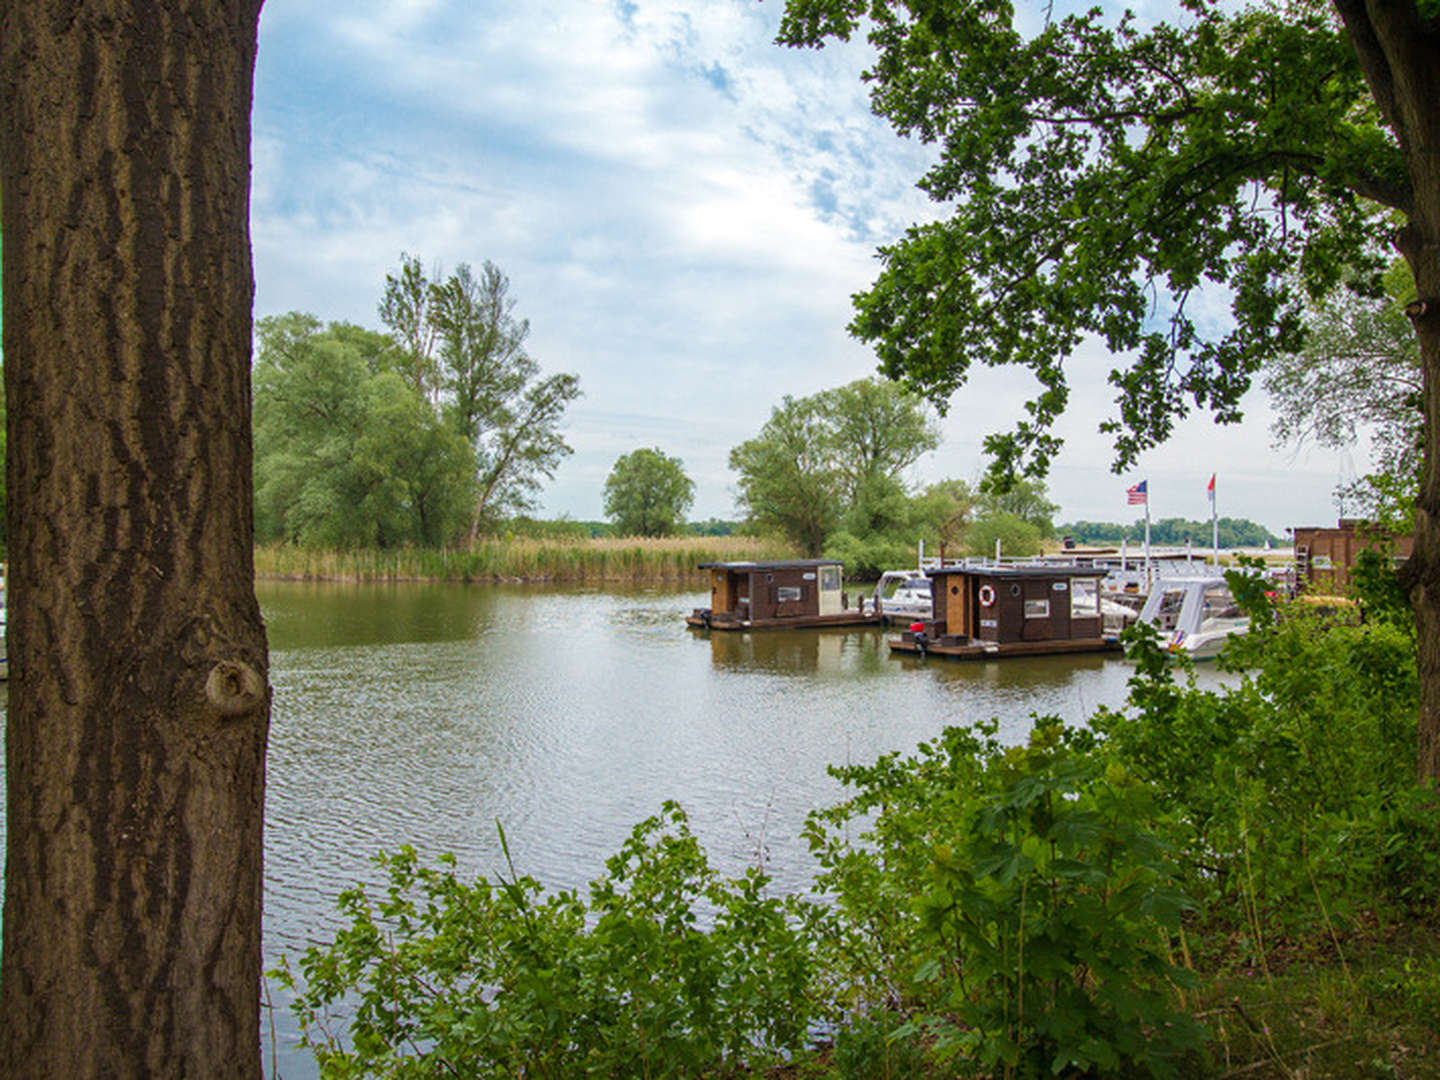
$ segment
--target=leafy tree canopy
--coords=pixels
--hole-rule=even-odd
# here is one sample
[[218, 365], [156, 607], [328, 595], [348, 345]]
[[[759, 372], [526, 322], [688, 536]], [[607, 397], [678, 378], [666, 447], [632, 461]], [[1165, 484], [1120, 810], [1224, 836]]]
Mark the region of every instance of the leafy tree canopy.
[[881, 505], [890, 489], [897, 486], [903, 470], [939, 445], [938, 427], [921, 400], [892, 384], [871, 377], [800, 400], [785, 396], [757, 437], [731, 449], [730, 465], [740, 476], [738, 503], [754, 524], [780, 532], [811, 555], [819, 555], [844, 514], [865, 502], [881, 517], [888, 513]]
[[685, 474], [681, 459], [665, 455], [661, 450], [641, 448], [624, 455], [617, 460], [606, 480], [604, 492], [604, 512], [615, 524], [616, 531], [622, 535], [653, 537], [671, 535], [682, 523], [685, 511], [693, 504], [695, 483]]
[[[1176, 418], [1199, 406], [1225, 422], [1239, 419], [1239, 401], [1263, 361], [1301, 346], [1303, 297], [1325, 295], [1347, 274], [1375, 294], [1383, 239], [1394, 229], [1385, 208], [1410, 209], [1411, 196], [1405, 162], [1329, 5], [1313, 0], [1236, 10], [1204, 0], [1186, 0], [1182, 23], [1143, 27], [1128, 13], [1113, 22], [1098, 9], [1047, 21], [1028, 39], [1016, 28], [1011, 4], [906, 0], [788, 0], [779, 38], [785, 44], [819, 46], [828, 38], [850, 39], [863, 25], [877, 55], [867, 73], [873, 109], [903, 133], [936, 145], [938, 158], [919, 184], [949, 216], [914, 228], [881, 251], [883, 270], [873, 287], [857, 296], [852, 332], [875, 346], [884, 372], [925, 393], [942, 409], [974, 364], [1027, 366], [1041, 386], [1015, 431], [986, 438], [997, 480], [1043, 471], [1061, 444], [1050, 428], [1069, 400], [1064, 361], [1087, 336], [1099, 337], [1122, 362], [1109, 376], [1117, 391], [1115, 414], [1101, 425], [1115, 437], [1117, 472], [1169, 435]], [[1207, 318], [1200, 294], [1229, 298], [1230, 320]], [[1396, 23], [1422, 21], [1410, 5], [1394, 5]]]
[[431, 407], [388, 362], [392, 354], [388, 337], [343, 323], [325, 327], [313, 316], [294, 312], [257, 321], [258, 353], [254, 371], [254, 410], [257, 537], [263, 541], [287, 540], [321, 547], [390, 546], [407, 543], [437, 546], [452, 540], [471, 504], [473, 493], [473, 457], [463, 438], [444, 424]]
[[1384, 276], [1385, 295], [1376, 299], [1347, 288], [1319, 300], [1307, 311], [1307, 338], [1299, 353], [1279, 355], [1267, 364], [1262, 381], [1276, 413], [1271, 430], [1278, 443], [1310, 441], [1339, 450], [1353, 446], [1362, 429], [1371, 435], [1376, 472], [1340, 489], [1356, 513], [1387, 521], [1403, 532], [1409, 532], [1423, 452], [1422, 378], [1419, 343], [1402, 308], [1416, 298], [1413, 277], [1404, 262], [1396, 260]]
[[1052, 537], [1055, 531], [1053, 519], [1060, 509], [1059, 505], [1049, 500], [1045, 485], [1041, 480], [1034, 478], [1023, 478], [1004, 491], [985, 491], [980, 499], [979, 514], [983, 517], [999, 514], [1010, 514], [1034, 526], [1041, 538]]
[[470, 538], [504, 518], [533, 510], [542, 480], [552, 478], [560, 462], [572, 452], [559, 429], [565, 408], [581, 395], [578, 378], [570, 373], [541, 377], [539, 365], [524, 348], [530, 324], [516, 315], [508, 277], [487, 260], [477, 275], [463, 262], [447, 278], [425, 270], [420, 260], [402, 253], [400, 271], [388, 275], [379, 314], [393, 334], [399, 365], [415, 392], [440, 406], [447, 423], [473, 446], [476, 459], [475, 500], [470, 521]]

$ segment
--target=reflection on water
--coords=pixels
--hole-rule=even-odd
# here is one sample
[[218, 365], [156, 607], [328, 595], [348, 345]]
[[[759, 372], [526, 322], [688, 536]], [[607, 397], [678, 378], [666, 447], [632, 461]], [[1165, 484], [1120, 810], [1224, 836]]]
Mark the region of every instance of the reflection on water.
[[[495, 825], [502, 821], [518, 870], [554, 887], [581, 887], [598, 874], [630, 829], [668, 798], [680, 800], [717, 868], [732, 873], [764, 856], [780, 889], [804, 889], [813, 869], [798, 833], [806, 812], [840, 793], [825, 767], [912, 748], [950, 725], [997, 717], [1003, 739], [1021, 740], [1038, 712], [1078, 722], [1100, 706], [1121, 704], [1129, 671], [1121, 660], [1099, 656], [1012, 659], [977, 663], [891, 658], [879, 628], [708, 634], [685, 629], [683, 615], [706, 599], [703, 594], [413, 585], [355, 587], [263, 582], [258, 591], [270, 634], [274, 696], [266, 810], [266, 965], [334, 932], [333, 897], [356, 881], [375, 880], [373, 853], [410, 842], [427, 857], [454, 851], [464, 872], [494, 875], [504, 868]], [[307, 1056], [283, 1053], [281, 1073], [291, 1079], [315, 1075]], [[281, 1042], [294, 1039], [288, 1012], [278, 1000]]]

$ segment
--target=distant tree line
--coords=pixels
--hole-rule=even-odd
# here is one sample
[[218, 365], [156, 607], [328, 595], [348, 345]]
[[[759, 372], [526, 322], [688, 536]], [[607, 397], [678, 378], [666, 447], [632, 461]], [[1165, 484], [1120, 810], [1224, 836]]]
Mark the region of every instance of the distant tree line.
[[[1107, 522], [1082, 521], [1058, 525], [1057, 532], [1061, 537], [1070, 537], [1080, 544], [1117, 544], [1123, 540], [1143, 542], [1145, 535], [1145, 522], [1141, 519], [1130, 525]], [[1183, 546], [1188, 541], [1198, 546], [1209, 546], [1212, 541], [1212, 523], [1175, 517], [1151, 521], [1151, 544], [1165, 546]], [[1273, 545], [1285, 542], [1263, 526], [1247, 519], [1222, 517], [1217, 520], [1219, 545], [1223, 548], [1248, 547], [1263, 547], [1267, 542]]]

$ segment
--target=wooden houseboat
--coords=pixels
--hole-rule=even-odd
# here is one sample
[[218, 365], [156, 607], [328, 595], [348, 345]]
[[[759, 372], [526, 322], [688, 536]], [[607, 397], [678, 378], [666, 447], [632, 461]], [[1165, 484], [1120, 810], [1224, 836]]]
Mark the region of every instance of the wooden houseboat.
[[711, 606], [695, 609], [686, 621], [690, 627], [719, 630], [742, 630], [853, 625], [880, 622], [880, 611], [862, 593], [857, 597], [858, 607], [850, 608], [842, 586], [842, 563], [838, 560], [816, 559], [766, 562], [722, 562], [699, 564], [699, 569], [711, 571]]
[[893, 651], [967, 659], [1119, 650], [1118, 634], [1113, 627], [1107, 631], [1102, 609], [1101, 580], [1107, 571], [1101, 567], [1047, 565], [1043, 566], [959, 566], [930, 569], [934, 610], [932, 618], [919, 621], [888, 644]]
[[1296, 575], [1296, 586], [1299, 591], [1323, 595], [1343, 595], [1348, 592], [1350, 572], [1360, 551], [1374, 549], [1388, 554], [1397, 565], [1407, 559], [1413, 553], [1413, 536], [1393, 534], [1371, 523], [1355, 519], [1340, 519], [1336, 528], [1312, 527], [1296, 527], [1292, 529]]

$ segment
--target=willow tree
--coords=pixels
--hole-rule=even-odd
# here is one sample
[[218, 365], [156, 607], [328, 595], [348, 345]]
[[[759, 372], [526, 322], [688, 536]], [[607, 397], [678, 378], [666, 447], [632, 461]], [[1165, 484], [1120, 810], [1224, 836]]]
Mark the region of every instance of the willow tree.
[[253, 287], [248, 232], [251, 99], [260, 0], [4, 0], [0, 5], [0, 191], [3, 195], [3, 322], [8, 433], [10, 683], [7, 714], [7, 840], [0, 990], [0, 1073], [8, 1077], [258, 1076], [263, 777], [269, 705], [265, 635], [253, 589], [249, 370]]
[[[1420, 678], [1418, 774], [1440, 780], [1440, 152], [1440, 5], [1431, 0], [1293, 0], [1240, 10], [1208, 0], [1181, 0], [1175, 22], [1142, 27], [1128, 14], [1115, 19], [1095, 10], [1057, 20], [1037, 1], [1028, 33], [1019, 28], [1012, 5], [988, 0], [788, 0], [779, 39], [791, 45], [817, 45], [865, 30], [876, 56], [867, 72], [873, 107], [901, 132], [935, 144], [936, 159], [919, 184], [945, 211], [881, 250], [882, 272], [872, 288], [857, 296], [852, 332], [875, 345], [883, 370], [945, 405], [975, 363], [1031, 368], [1040, 387], [1015, 429], [986, 438], [998, 480], [1043, 473], [1059, 446], [1052, 425], [1067, 405], [1066, 359], [1087, 336], [1101, 339], [1115, 355], [1116, 410], [1101, 426], [1115, 438], [1117, 471], [1169, 435], [1177, 418], [1198, 407], [1227, 422], [1240, 419], [1240, 399], [1266, 360], [1302, 347], [1304, 304], [1357, 277], [1374, 296], [1392, 249], [1409, 263], [1420, 298], [1408, 308], [1422, 357], [1427, 446], [1407, 580], [1418, 624]], [[1200, 299], [1228, 299], [1229, 319], [1205, 319]]]

